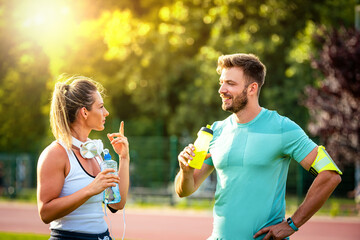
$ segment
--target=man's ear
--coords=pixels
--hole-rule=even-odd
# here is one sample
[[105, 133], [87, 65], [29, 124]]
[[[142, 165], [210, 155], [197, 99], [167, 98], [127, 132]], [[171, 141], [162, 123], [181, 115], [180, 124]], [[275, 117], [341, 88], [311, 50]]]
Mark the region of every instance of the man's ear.
[[258, 89], [258, 83], [254, 82], [252, 83], [248, 86], [248, 94], [251, 95], [257, 95]]

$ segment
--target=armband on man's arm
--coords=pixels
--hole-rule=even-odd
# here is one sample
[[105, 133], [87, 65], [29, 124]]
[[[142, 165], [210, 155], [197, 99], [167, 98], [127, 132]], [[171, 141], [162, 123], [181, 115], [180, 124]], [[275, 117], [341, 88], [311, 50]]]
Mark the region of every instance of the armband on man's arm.
[[334, 162], [323, 146], [319, 146], [318, 149], [318, 153], [315, 160], [312, 164], [309, 170], [309, 171], [312, 175], [317, 176], [318, 174], [319, 173], [326, 170], [335, 171], [339, 174], [342, 175], [342, 173], [335, 163]]

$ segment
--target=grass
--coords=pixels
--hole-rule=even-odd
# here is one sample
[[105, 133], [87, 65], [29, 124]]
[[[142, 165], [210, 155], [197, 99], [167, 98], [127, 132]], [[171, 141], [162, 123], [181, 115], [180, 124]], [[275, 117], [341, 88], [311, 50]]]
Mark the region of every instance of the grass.
[[48, 235], [44, 235], [27, 233], [16, 233], [0, 232], [0, 239], [3, 240], [48, 240], [49, 238], [49, 236]]
[[[356, 208], [356, 204], [354, 200], [355, 199], [344, 198], [330, 197], [325, 203], [322, 207], [315, 215], [318, 216], [329, 216], [333, 217], [337, 216], [341, 216], [345, 217], [350, 216], [358, 216], [358, 212]], [[290, 214], [294, 213], [295, 211], [303, 200], [304, 199], [298, 199], [297, 197], [293, 196], [287, 196], [286, 199], [286, 211], [289, 215]]]
[[36, 193], [36, 189], [22, 189], [21, 191], [17, 193], [16, 197], [4, 196], [0, 196], [0, 201], [12, 201], [21, 202], [32, 203], [36, 203], [37, 199]]
[[[184, 209], [200, 210], [208, 211], [212, 211], [214, 200], [207, 199], [185, 198], [176, 198], [172, 206], [170, 203], [170, 197], [164, 197], [156, 196], [141, 198], [137, 198], [130, 195], [128, 201], [127, 206], [133, 208], [159, 208], [164, 207], [183, 210]], [[316, 214], [322, 216], [358, 216], [354, 199], [330, 197], [323, 206]], [[24, 189], [18, 193], [16, 199], [12, 199], [5, 197], [0, 197], [0, 201], [13, 201], [31, 203], [36, 203], [36, 189]], [[287, 214], [292, 214], [296, 210], [303, 200], [304, 199], [299, 199], [295, 196], [288, 195], [286, 198], [286, 210]]]
[[[173, 206], [171, 206], [169, 198], [158, 198], [134, 199], [130, 196], [128, 201], [127, 206], [133, 208], [161, 208], [165, 207], [182, 210], [187, 209], [203, 211], [212, 211], [214, 200], [206, 200], [202, 199], [188, 198], [176, 199], [176, 200]], [[345, 217], [350, 216], [358, 216], [358, 212], [356, 209], [356, 205], [353, 199], [344, 198], [330, 197], [319, 211], [314, 215], [319, 216], [329, 216], [333, 217], [337, 216], [341, 216]], [[286, 214], [293, 214], [304, 199], [299, 199], [295, 196], [288, 195], [290, 196], [286, 196]]]
[[[190, 197], [186, 198], [176, 198], [172, 206], [170, 203], [170, 198], [168, 197], [154, 196], [142, 198], [139, 198], [129, 195], [127, 206], [133, 208], [160, 208], [164, 207], [183, 210], [184, 209], [212, 211], [214, 200], [208, 199], [198, 199]], [[316, 214], [322, 216], [358, 216], [354, 199], [330, 197], [323, 206]], [[0, 197], [0, 201], [13, 201], [31, 203], [36, 203], [36, 189], [24, 189], [16, 195], [16, 199], [12, 199], [7, 197]], [[303, 200], [291, 195], [286, 195], [286, 210], [287, 214], [292, 214], [296, 210]]]

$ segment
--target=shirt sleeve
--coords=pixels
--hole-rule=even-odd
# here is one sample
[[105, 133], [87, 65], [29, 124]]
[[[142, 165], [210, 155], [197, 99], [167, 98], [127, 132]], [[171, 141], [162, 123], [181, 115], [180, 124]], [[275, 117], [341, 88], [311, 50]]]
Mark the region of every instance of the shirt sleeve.
[[282, 125], [282, 131], [283, 153], [288, 155], [299, 163], [317, 146], [306, 134], [297, 124], [288, 118], [284, 118]]
[[212, 166], [214, 165], [211, 157], [210, 157], [204, 161], [204, 163], [209, 165]]

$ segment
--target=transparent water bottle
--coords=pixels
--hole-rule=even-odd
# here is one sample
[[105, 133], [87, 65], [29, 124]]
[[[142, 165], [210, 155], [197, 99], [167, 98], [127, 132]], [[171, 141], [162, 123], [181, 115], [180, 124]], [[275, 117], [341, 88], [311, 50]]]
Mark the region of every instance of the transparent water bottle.
[[195, 155], [191, 161], [190, 160], [188, 161], [189, 165], [190, 166], [197, 169], [201, 169], [202, 166], [208, 151], [209, 145], [213, 137], [213, 132], [209, 125], [205, 126], [207, 127], [202, 127], [198, 133], [198, 137], [194, 143], [195, 149]]
[[[105, 204], [109, 204], [116, 203], [120, 202], [121, 198], [118, 184], [116, 182], [116, 186], [106, 188], [103, 193], [103, 200]], [[111, 159], [111, 156], [108, 149], [104, 149], [103, 154], [104, 152], [104, 161], [100, 163], [101, 171], [102, 171], [110, 168], [115, 170], [115, 172], [108, 173], [111, 174], [118, 174], [117, 171], [117, 162]]]

